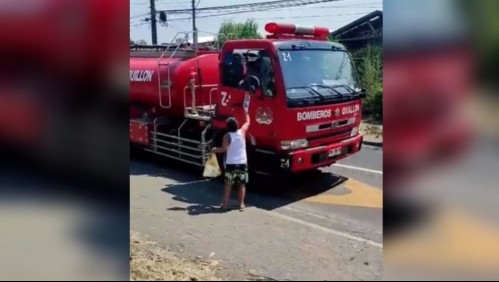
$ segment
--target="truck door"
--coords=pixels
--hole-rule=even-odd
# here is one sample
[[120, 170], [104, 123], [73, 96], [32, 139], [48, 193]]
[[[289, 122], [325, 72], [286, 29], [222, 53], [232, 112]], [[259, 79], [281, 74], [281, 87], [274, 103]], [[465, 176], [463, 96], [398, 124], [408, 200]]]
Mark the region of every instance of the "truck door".
[[275, 120], [277, 117], [275, 113], [275, 84], [274, 73], [270, 53], [263, 49], [237, 49], [222, 54], [222, 85], [220, 91], [220, 100], [218, 113], [225, 117], [234, 116], [241, 124], [244, 120], [244, 115], [243, 104], [245, 93], [240, 87], [240, 83], [247, 75], [253, 75], [257, 77], [260, 83], [253, 94], [251, 99], [249, 111], [251, 122], [247, 143], [260, 148], [272, 147], [275, 137]]

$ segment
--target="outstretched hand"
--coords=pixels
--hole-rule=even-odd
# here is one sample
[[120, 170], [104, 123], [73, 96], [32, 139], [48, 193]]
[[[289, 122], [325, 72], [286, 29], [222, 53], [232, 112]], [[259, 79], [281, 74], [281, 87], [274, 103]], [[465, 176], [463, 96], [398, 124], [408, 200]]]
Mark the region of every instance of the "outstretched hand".
[[249, 93], [246, 93], [245, 96], [243, 104], [243, 108], [245, 113], [247, 114], [249, 111], [249, 106], [251, 97]]

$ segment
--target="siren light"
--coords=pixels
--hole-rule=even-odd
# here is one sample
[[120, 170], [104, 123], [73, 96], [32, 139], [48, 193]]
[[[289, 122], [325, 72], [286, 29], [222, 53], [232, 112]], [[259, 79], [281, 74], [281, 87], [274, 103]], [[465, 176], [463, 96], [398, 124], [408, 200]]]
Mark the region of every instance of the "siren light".
[[281, 24], [272, 22], [266, 24], [265, 29], [268, 33], [275, 34], [303, 35], [308, 35], [323, 38], [328, 37], [330, 33], [328, 28], [320, 27], [313, 27], [299, 26], [292, 24]]

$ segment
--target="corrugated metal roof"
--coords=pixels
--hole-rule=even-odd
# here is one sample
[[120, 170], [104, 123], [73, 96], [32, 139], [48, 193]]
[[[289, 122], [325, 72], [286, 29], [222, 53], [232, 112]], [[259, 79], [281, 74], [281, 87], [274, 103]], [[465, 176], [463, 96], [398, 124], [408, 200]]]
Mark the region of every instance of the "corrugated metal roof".
[[383, 23], [383, 11], [376, 10], [332, 32], [331, 35], [336, 39], [342, 41], [358, 39], [368, 39], [377, 38], [381, 37], [382, 33]]

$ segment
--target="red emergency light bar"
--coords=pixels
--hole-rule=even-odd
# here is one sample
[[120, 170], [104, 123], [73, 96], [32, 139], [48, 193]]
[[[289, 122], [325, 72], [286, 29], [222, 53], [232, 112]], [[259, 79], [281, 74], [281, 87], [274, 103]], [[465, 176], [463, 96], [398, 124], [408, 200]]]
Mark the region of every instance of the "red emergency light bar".
[[266, 23], [265, 30], [269, 33], [276, 35], [276, 34], [289, 35], [305, 35], [312, 36], [318, 38], [327, 38], [330, 33], [328, 28], [320, 27], [311, 27], [297, 26], [293, 24], [281, 24], [271, 22], [273, 23]]

